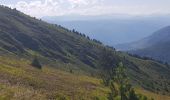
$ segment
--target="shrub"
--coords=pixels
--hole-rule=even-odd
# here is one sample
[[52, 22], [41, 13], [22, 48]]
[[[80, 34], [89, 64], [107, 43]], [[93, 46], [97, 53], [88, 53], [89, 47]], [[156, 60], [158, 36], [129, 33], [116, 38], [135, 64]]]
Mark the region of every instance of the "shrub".
[[34, 60], [33, 60], [31, 65], [36, 68], [41, 69], [42, 69], [42, 66], [39, 61], [37, 57], [35, 57]]

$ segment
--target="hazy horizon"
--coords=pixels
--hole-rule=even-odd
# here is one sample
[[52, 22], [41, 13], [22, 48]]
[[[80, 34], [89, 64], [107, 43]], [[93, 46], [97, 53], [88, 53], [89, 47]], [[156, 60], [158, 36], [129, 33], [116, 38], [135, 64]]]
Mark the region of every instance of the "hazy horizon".
[[0, 3], [11, 7], [16, 8], [21, 11], [32, 16], [38, 17], [49, 16], [73, 15], [103, 15], [118, 14], [136, 16], [142, 16], [155, 15], [170, 14], [169, 12], [170, 10], [169, 6], [170, 2], [169, 0], [160, 1], [156, 0], [128, 0], [128, 2], [125, 0], [2, 0], [4, 1], [1, 0]]
[[123, 17], [99, 16], [71, 16], [43, 17], [42, 19], [48, 22], [56, 24], [59, 24], [65, 27], [70, 29], [74, 29], [91, 37], [99, 40], [105, 44], [113, 46], [120, 44], [132, 42], [137, 41], [151, 35], [156, 31], [162, 28], [170, 25], [170, 19], [169, 15], [165, 15], [167, 16], [158, 16], [138, 17]]
[[[45, 20], [52, 23], [59, 24], [66, 27], [66, 28], [73, 29], [73, 28], [91, 37], [99, 40], [106, 44], [111, 45], [126, 43], [136, 41], [150, 35], [155, 31], [170, 24], [170, 19], [168, 18], [170, 15], [170, 9], [169, 7], [170, 1], [166, 0], [162, 1], [148, 0], [129, 0], [128, 2], [124, 0], [11, 0], [0, 1], [1, 4], [14, 8], [23, 12], [29, 15], [44, 19]], [[103, 24], [101, 25], [95, 25], [97, 24]]]

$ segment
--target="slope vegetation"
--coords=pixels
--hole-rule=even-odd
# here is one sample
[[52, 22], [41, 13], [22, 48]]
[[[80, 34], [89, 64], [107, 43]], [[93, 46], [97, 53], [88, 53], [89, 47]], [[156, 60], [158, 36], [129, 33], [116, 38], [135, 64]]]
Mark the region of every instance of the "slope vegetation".
[[[3, 100], [45, 100], [49, 99], [56, 100], [107, 100], [108, 94], [110, 92], [109, 88], [104, 86], [101, 79], [87, 76], [85, 75], [77, 75], [76, 73], [72, 73], [64, 71], [58, 70], [55, 68], [47, 66], [44, 66], [42, 70], [39, 70], [29, 65], [32, 63], [28, 60], [23, 58], [15, 58], [11, 56], [9, 57], [0, 57], [0, 99]], [[169, 96], [159, 94], [148, 91], [139, 87], [136, 87], [135, 90], [139, 93], [145, 95], [149, 98], [154, 98], [154, 100], [169, 100]]]
[[[127, 69], [128, 73], [131, 78], [134, 85], [140, 86], [148, 90], [159, 93], [163, 93], [168, 94], [170, 84], [168, 84], [170, 78], [169, 74], [170, 72], [169, 67], [151, 60], [144, 60], [136, 58], [120, 52], [115, 51], [115, 49], [104, 45], [96, 40], [92, 40], [88, 37], [75, 31], [76, 30], [71, 31], [62, 27], [58, 25], [49, 24], [41, 20], [38, 20], [22, 13], [15, 9], [11, 9], [6, 7], [0, 7], [0, 56], [3, 57], [16, 57], [22, 62], [22, 58], [30, 62], [34, 56], [38, 57], [43, 66], [51, 66], [51, 67], [66, 71], [74, 72], [75, 74], [93, 76], [98, 77], [100, 70], [110, 70], [114, 67], [120, 62], [123, 62]], [[34, 70], [30, 69], [29, 65], [22, 64], [16, 66], [15, 64], [10, 67], [10, 59], [9, 62], [4, 62], [9, 64], [5, 65], [1, 64], [0, 68], [8, 73], [2, 73], [0, 74], [3, 78], [1, 83], [6, 81], [5, 79], [9, 79], [7, 81], [14, 80], [13, 84], [20, 86], [20, 82], [31, 85], [33, 87], [43, 87], [51, 90], [55, 87], [47, 87], [50, 86], [54, 86], [56, 80], [52, 78], [61, 76], [56, 72], [52, 73], [52, 75], [48, 77], [48, 73]], [[16, 72], [16, 68], [19, 66], [24, 66], [24, 68], [29, 70], [24, 71], [19, 68]], [[15, 74], [19, 76], [24, 76], [20, 78], [15, 78]], [[65, 86], [66, 81], [64, 82], [61, 81], [61, 85]], [[32, 76], [31, 70], [35, 74]], [[54, 89], [62, 87], [63, 86], [59, 86]], [[71, 88], [71, 85], [66, 88]], [[26, 83], [30, 81], [33, 83]], [[46, 84], [45, 83], [51, 81], [51, 82]], [[15, 60], [13, 63], [17, 63]], [[74, 77], [72, 80], [76, 80]], [[166, 85], [167, 89], [164, 88]], [[61, 77], [59, 80], [63, 79]], [[3, 59], [0, 60], [3, 62]]]

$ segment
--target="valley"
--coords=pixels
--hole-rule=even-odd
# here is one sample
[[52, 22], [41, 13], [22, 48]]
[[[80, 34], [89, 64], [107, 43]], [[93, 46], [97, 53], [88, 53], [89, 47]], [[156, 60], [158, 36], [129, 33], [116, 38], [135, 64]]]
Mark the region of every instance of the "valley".
[[[95, 39], [92, 39], [84, 34], [80, 33], [75, 30], [70, 30], [59, 25], [55, 24], [50, 24], [40, 19], [35, 18], [25, 14], [15, 9], [12, 9], [8, 7], [2, 6], [0, 8], [0, 99], [5, 100], [75, 100], [108, 100], [108, 95], [111, 91], [109, 86], [105, 86], [102, 81], [101, 74], [110, 75], [118, 66], [120, 62], [125, 66], [126, 72], [130, 82], [141, 100], [149, 99], [160, 100], [161, 97], [165, 100], [169, 100], [170, 90], [170, 66], [166, 64], [160, 63], [154, 60], [150, 59], [145, 59], [134, 56], [124, 52], [117, 51], [115, 48], [105, 45], [101, 42]], [[38, 69], [32, 66], [32, 63], [36, 57], [36, 62], [43, 67]], [[117, 98], [121, 98], [118, 95]]]
[[167, 27], [164, 27], [155, 32], [150, 36], [145, 38], [138, 41], [132, 42], [134, 43], [130, 43], [119, 45], [117, 45], [117, 47], [119, 50], [128, 51], [129, 53], [136, 54], [141, 56], [148, 57], [152, 58], [156, 60], [169, 63], [170, 61], [170, 56], [169, 51], [170, 47], [169, 43], [170, 45], [170, 33], [169, 35], [170, 31], [170, 26], [165, 26]]

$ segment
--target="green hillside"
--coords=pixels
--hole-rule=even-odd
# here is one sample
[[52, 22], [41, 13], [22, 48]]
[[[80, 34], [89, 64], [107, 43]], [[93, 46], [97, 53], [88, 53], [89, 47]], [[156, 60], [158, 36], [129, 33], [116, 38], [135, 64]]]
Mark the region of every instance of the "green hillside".
[[101, 84], [101, 80], [96, 78], [88, 77], [89, 76], [81, 75], [77, 76], [76, 74], [72, 74], [64, 71], [60, 71], [50, 67], [46, 66], [44, 66], [42, 70], [39, 70], [31, 66], [30, 65], [31, 62], [25, 59], [20, 59], [16, 60], [13, 58], [0, 57], [0, 100], [52, 100], [94, 100], [95, 98], [99, 98], [103, 100], [106, 100], [109, 89]]
[[[0, 100], [50, 100], [48, 99], [57, 100], [107, 100], [108, 94], [110, 91], [109, 87], [105, 87], [102, 83], [102, 80], [99, 78], [90, 77], [85, 75], [80, 75], [73, 73], [68, 72], [59, 70], [55, 68], [53, 68], [49, 66], [44, 66], [42, 70], [39, 70], [31, 66], [30, 65], [30, 61], [26, 59], [16, 58], [9, 56], [11, 57], [0, 57]], [[145, 95], [149, 98], [154, 98], [154, 100], [169, 100], [170, 96], [162, 95], [158, 93], [154, 93], [141, 88], [141, 87], [136, 86], [135, 89], [138, 93]]]
[[[0, 73], [1, 77], [0, 79], [0, 83], [2, 83], [2, 93], [0, 91], [0, 94], [6, 93], [6, 96], [1, 98], [11, 97], [21, 95], [21, 97], [26, 94], [15, 94], [15, 88], [19, 92], [25, 91], [29, 93], [30, 91], [30, 95], [37, 98], [44, 98], [53, 97], [57, 91], [57, 98], [59, 90], [63, 94], [64, 94], [70, 98], [76, 98], [83, 94], [84, 95], [83, 99], [88, 100], [94, 100], [95, 95], [100, 97], [98, 98], [104, 98], [108, 91], [108, 88], [101, 85], [100, 80], [95, 78], [96, 77], [100, 78], [101, 71], [109, 71], [113, 68], [120, 62], [121, 62], [126, 66], [128, 74], [131, 79], [132, 84], [153, 92], [168, 95], [170, 88], [170, 75], [169, 77], [170, 70], [169, 66], [167, 66], [151, 60], [145, 60], [133, 57], [122, 52], [118, 52], [113, 48], [104, 45], [97, 40], [93, 40], [86, 36], [75, 31], [76, 30], [71, 31], [60, 26], [56, 25], [49, 24], [41, 20], [36, 19], [22, 13], [14, 9], [7, 8], [2, 6], [0, 9], [0, 64]], [[42, 70], [35, 69], [31, 66], [31, 62], [35, 56], [39, 59], [40, 63], [44, 66]], [[75, 75], [67, 74], [69, 72]], [[79, 77], [81, 78], [75, 76], [83, 75]], [[75, 100], [81, 100], [79, 99], [72, 99]], [[32, 92], [38, 94], [32, 94]], [[48, 94], [49, 90], [51, 92]]]

